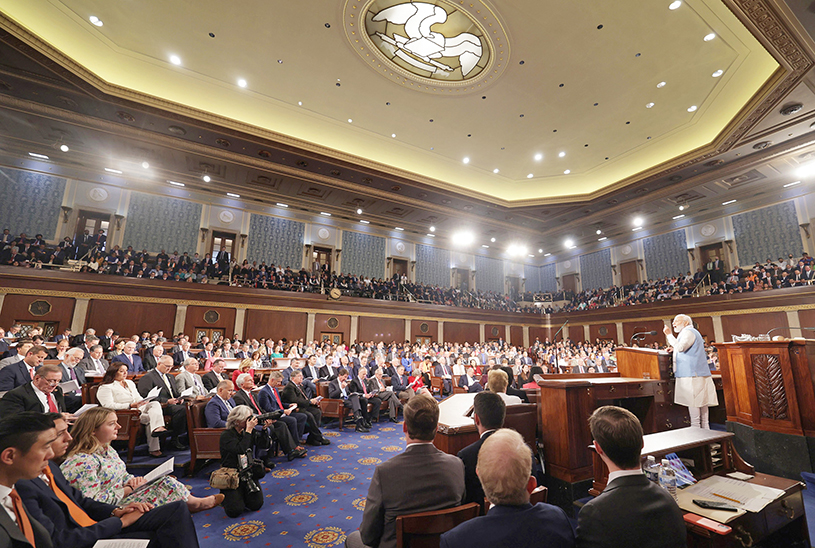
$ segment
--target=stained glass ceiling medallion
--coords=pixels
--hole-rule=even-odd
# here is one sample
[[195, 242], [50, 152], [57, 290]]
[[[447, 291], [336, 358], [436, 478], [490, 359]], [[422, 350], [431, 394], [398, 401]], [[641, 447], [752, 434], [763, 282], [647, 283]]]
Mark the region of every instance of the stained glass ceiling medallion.
[[345, 33], [355, 51], [377, 72], [397, 83], [420, 91], [443, 94], [468, 92], [483, 88], [496, 80], [507, 64], [509, 51], [506, 35], [493, 10], [482, 2], [463, 3], [457, 4], [443, 1], [409, 2], [402, 0], [348, 0], [344, 12]]

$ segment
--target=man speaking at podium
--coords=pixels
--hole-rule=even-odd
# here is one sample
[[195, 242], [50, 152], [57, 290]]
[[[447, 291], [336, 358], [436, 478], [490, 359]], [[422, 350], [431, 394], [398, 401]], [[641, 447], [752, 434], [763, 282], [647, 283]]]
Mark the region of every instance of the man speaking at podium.
[[717, 395], [708, 364], [702, 336], [692, 325], [692, 320], [688, 315], [680, 314], [674, 318], [672, 324], [677, 337], [672, 336], [671, 328], [666, 325], [663, 330], [666, 336], [667, 344], [673, 348], [673, 367], [676, 380], [675, 387], [675, 403], [689, 408], [691, 426], [709, 429], [709, 407], [718, 405]]

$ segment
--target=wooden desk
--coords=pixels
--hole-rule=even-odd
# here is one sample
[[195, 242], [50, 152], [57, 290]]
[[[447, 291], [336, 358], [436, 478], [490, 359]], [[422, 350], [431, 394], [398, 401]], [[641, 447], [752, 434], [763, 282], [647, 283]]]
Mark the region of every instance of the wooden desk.
[[433, 444], [442, 451], [446, 453], [455, 455], [462, 449], [478, 440], [478, 433], [473, 418], [465, 416], [465, 412], [473, 405], [475, 394], [465, 393], [467, 394], [455, 394], [440, 402], [439, 407], [440, 412], [438, 428]]

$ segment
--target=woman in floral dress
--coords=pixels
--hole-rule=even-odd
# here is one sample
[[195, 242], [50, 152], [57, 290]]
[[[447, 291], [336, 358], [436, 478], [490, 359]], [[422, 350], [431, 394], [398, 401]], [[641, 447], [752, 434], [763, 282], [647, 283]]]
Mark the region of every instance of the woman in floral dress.
[[101, 407], [96, 407], [82, 414], [71, 430], [72, 440], [67, 452], [67, 458], [60, 467], [66, 479], [86, 496], [98, 501], [119, 506], [135, 502], [148, 503], [157, 506], [184, 499], [192, 513], [213, 508], [223, 502], [223, 495], [213, 495], [203, 498], [193, 496], [182, 483], [170, 476], [165, 476], [140, 490], [136, 490], [145, 483], [144, 478], [129, 474], [124, 463], [110, 444], [115, 439], [120, 428], [115, 411]]

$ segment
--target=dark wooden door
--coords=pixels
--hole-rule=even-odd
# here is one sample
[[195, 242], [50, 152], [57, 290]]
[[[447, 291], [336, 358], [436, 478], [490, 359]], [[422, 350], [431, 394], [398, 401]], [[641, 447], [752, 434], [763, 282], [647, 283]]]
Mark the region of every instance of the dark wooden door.
[[[230, 257], [234, 258], [234, 246], [236, 238], [236, 233], [231, 232], [213, 231], [212, 238], [209, 250], [210, 254], [214, 257], [216, 253], [222, 250], [228, 252]], [[180, 250], [178, 251], [182, 252], [185, 250]]]
[[562, 277], [562, 289], [565, 291], [570, 291], [577, 294], [577, 274], [567, 274]]
[[407, 259], [393, 259], [392, 268], [392, 275], [395, 274], [401, 278], [401, 276], [408, 276], [408, 263]]
[[456, 268], [455, 271], [455, 275], [454, 286], [462, 290], [469, 290], [470, 269]]
[[[106, 235], [109, 235], [110, 218], [110, 214], [84, 210], [79, 210], [77, 222], [74, 235], [74, 240], [79, 247], [81, 241], [86, 230], [90, 236], [96, 235], [99, 230], [103, 230]], [[84, 248], [80, 251], [84, 252], [88, 250]]]
[[637, 260], [625, 262], [620, 264], [621, 274], [621, 286], [629, 285], [639, 283], [639, 270]]
[[332, 270], [332, 249], [325, 247], [318, 247], [314, 246], [312, 253], [312, 262], [311, 267], [314, 272], [321, 270], [326, 270], [330, 273]]

